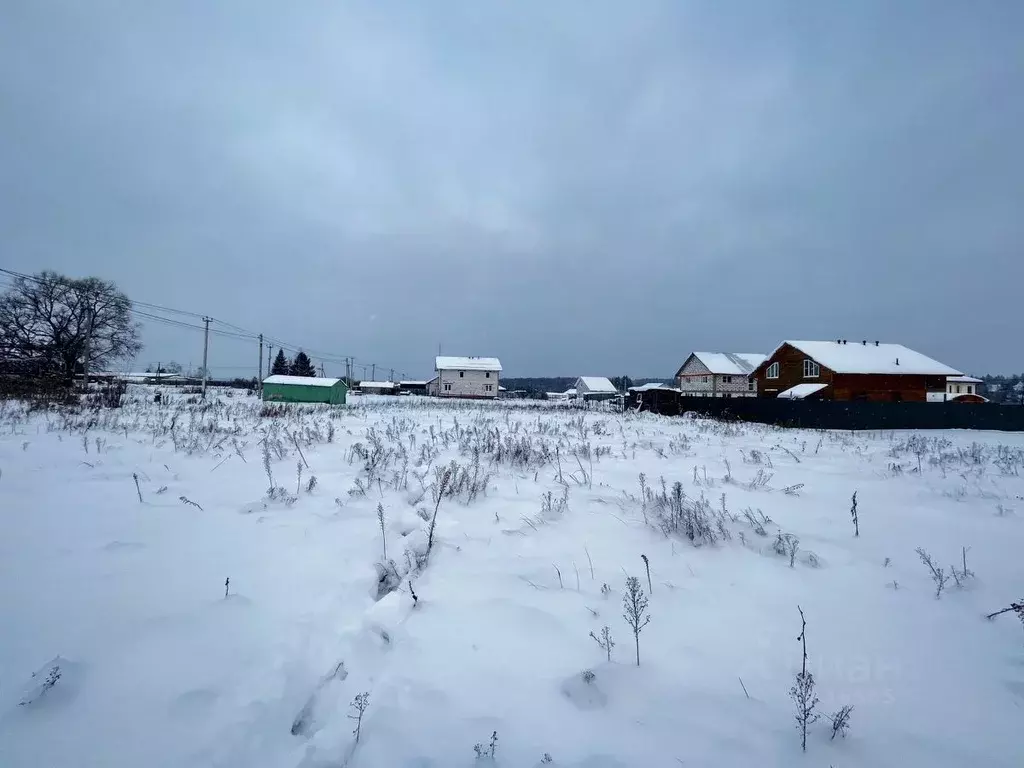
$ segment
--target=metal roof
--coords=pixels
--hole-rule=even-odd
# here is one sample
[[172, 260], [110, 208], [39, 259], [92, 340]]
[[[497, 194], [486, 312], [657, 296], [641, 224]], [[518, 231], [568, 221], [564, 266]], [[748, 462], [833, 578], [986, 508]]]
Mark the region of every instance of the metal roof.
[[447, 356], [439, 356], [435, 358], [435, 370], [461, 370], [484, 371], [501, 371], [502, 367], [498, 358], [490, 357], [469, 357]]

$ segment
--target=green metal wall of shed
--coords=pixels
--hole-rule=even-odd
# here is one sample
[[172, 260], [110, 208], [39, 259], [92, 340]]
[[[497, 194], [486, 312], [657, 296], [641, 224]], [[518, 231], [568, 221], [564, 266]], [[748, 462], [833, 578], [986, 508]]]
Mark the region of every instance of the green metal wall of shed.
[[343, 381], [340, 381], [332, 387], [263, 383], [263, 400], [269, 402], [323, 403], [334, 404], [345, 404], [347, 389]]

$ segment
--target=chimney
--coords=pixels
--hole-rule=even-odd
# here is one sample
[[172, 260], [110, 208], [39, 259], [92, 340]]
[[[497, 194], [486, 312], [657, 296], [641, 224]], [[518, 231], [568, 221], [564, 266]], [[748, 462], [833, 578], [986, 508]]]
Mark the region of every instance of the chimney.
[[896, 358], [895, 363], [898, 367], [899, 363], [899, 359], [897, 358]]
[[862, 340], [862, 345], [865, 346], [866, 346], [867, 342], [866, 340]]
[[877, 340], [876, 339], [874, 343], [877, 348], [879, 345], [879, 341]]

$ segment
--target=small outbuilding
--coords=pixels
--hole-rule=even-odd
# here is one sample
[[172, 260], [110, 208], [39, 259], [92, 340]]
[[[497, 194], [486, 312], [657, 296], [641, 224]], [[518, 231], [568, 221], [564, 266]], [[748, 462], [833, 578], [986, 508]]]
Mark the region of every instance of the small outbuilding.
[[271, 402], [345, 404], [348, 388], [343, 379], [284, 375], [272, 375], [263, 380], [263, 401]]
[[577, 378], [574, 387], [577, 393], [577, 397], [583, 400], [605, 400], [613, 398], [618, 394], [618, 391], [612, 382], [606, 377], [591, 377], [586, 376]]
[[427, 382], [420, 380], [407, 380], [405, 381], [400, 381], [399, 384], [400, 394], [408, 394], [427, 395]]
[[387, 381], [361, 381], [358, 385], [357, 389], [364, 394], [385, 395], [397, 395], [399, 391], [399, 387], [395, 382]]

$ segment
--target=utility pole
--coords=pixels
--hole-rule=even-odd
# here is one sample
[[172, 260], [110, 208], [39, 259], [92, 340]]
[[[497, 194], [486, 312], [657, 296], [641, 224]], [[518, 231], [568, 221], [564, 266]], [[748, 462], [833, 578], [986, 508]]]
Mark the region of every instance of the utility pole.
[[263, 378], [263, 335], [262, 332], [259, 336], [259, 376], [258, 380], [261, 385]]
[[209, 335], [209, 326], [212, 318], [207, 317], [203, 317], [203, 321], [205, 326], [202, 375], [201, 398], [205, 400], [208, 374], [208, 357]]
[[321, 373], [321, 377], [326, 378], [326, 376], [325, 367], [323, 362], [321, 362], [320, 369]]
[[371, 373], [371, 381], [376, 381], [375, 375], [375, 371], [376, 365], [375, 363], [372, 364]]
[[394, 382], [394, 368], [390, 369], [390, 376], [389, 381]]
[[352, 382], [352, 358], [348, 356], [345, 358], [346, 368], [346, 384], [351, 388]]
[[[91, 337], [93, 332], [94, 314], [92, 310], [87, 310], [88, 320], [88, 328], [85, 341], [83, 372], [83, 391], [88, 391], [88, 386], [89, 368], [91, 348]], [[75, 374], [72, 370], [72, 376]]]
[[267, 370], [268, 376], [272, 374], [272, 356], [273, 344], [268, 344], [267, 366]]

